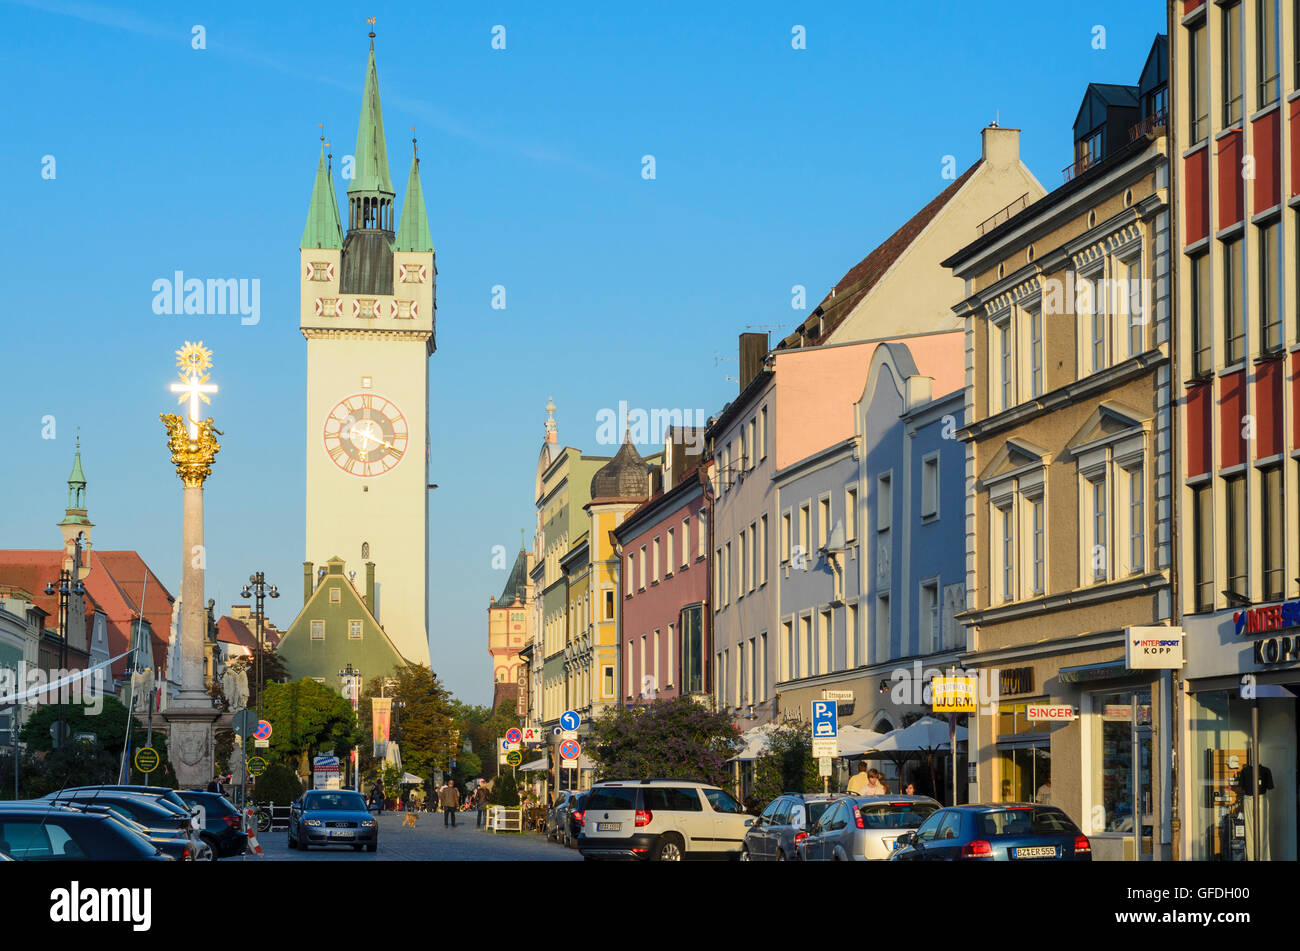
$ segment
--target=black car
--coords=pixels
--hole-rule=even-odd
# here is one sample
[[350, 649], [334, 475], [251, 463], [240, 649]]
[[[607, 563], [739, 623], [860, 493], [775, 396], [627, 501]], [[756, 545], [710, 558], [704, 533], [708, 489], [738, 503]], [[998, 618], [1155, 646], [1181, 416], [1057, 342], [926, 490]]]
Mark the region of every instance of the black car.
[[55, 805], [41, 800], [16, 802], [0, 802], [0, 853], [16, 861], [173, 861], [172, 857], [106, 812], [91, 812]]
[[545, 831], [548, 841], [557, 842], [562, 841], [565, 831], [565, 813], [570, 797], [576, 795], [576, 791], [559, 790], [551, 806], [547, 811]]
[[377, 820], [370, 815], [365, 801], [359, 793], [343, 790], [314, 790], [305, 793], [291, 805], [287, 843], [291, 849], [309, 850], [311, 846], [348, 845], [358, 852], [363, 848], [372, 853], [377, 850], [378, 833]]
[[[135, 821], [121, 806], [101, 803], [73, 801], [63, 801], [64, 807], [88, 813], [106, 814], [132, 832], [147, 840], [165, 854], [177, 861], [195, 861], [198, 856], [195, 842], [188, 831], [165, 832], [149, 828]], [[204, 847], [203, 851], [207, 854], [211, 850]]]
[[239, 810], [223, 795], [218, 793], [182, 790], [178, 794], [187, 806], [199, 808], [201, 823], [200, 836], [210, 846], [213, 859], [242, 855], [247, 848], [247, 835], [241, 828], [241, 818]]
[[[91, 786], [68, 787], [43, 798], [50, 799], [58, 798], [72, 794], [103, 792], [123, 792], [162, 800], [184, 812], [192, 812], [191, 806], [187, 805], [177, 790], [168, 787], [132, 785], [99, 785]], [[196, 832], [198, 827], [194, 825]]]
[[585, 813], [586, 804], [589, 798], [589, 791], [569, 792], [569, 794], [562, 807], [558, 810], [561, 814], [561, 833], [559, 837], [567, 848], [576, 848], [578, 837], [582, 831]]
[[1004, 861], [1091, 861], [1090, 841], [1061, 809], [1046, 805], [1022, 803], [975, 804], [944, 808], [935, 812], [915, 830], [899, 837], [890, 861], [950, 861], [973, 860]]
[[100, 787], [74, 791], [64, 790], [46, 801], [65, 804], [87, 804], [112, 806], [157, 836], [164, 838], [184, 837], [190, 840], [191, 850], [196, 859], [209, 849], [193, 828], [195, 818], [186, 805], [177, 806], [167, 800], [144, 794], [104, 790]]

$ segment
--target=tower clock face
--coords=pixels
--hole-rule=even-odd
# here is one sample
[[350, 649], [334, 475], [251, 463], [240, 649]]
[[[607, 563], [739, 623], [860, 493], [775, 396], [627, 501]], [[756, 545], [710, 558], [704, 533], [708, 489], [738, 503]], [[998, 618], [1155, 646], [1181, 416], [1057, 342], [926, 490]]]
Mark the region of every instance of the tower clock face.
[[409, 429], [404, 415], [392, 401], [372, 392], [348, 396], [334, 406], [325, 420], [323, 430], [324, 448], [334, 464], [350, 475], [362, 478], [382, 475], [397, 466], [405, 455], [409, 439]]

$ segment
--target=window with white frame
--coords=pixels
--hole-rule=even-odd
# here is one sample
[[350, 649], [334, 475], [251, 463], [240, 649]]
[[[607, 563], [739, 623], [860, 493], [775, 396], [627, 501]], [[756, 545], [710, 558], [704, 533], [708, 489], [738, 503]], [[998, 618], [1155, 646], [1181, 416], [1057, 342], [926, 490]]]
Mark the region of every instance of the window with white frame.
[[800, 508], [799, 514], [800, 518], [799, 531], [799, 543], [800, 552], [806, 556], [810, 551], [811, 527], [811, 508], [810, 503], [804, 503]]
[[789, 510], [782, 514], [781, 521], [781, 537], [780, 541], [781, 549], [781, 560], [783, 564], [787, 562], [791, 559], [792, 536], [792, 514]]
[[349, 639], [356, 640], [362, 638], [362, 620], [349, 620], [348, 635]]
[[1128, 574], [1139, 574], [1144, 572], [1146, 561], [1145, 503], [1144, 468], [1140, 460], [1136, 464], [1122, 470], [1122, 489], [1125, 495], [1126, 523], [1124, 529], [1127, 540], [1126, 553], [1127, 562], [1125, 566]]
[[850, 542], [856, 539], [857, 535], [857, 487], [848, 487], [845, 491], [845, 542]]
[[746, 454], [746, 470], [752, 469], [756, 466], [758, 454], [756, 440], [756, 420], [752, 417], [748, 423], [748, 437], [747, 444], [748, 450]]
[[743, 473], [749, 469], [749, 445], [746, 427], [742, 424], [739, 429], [739, 449], [737, 457], [737, 467], [738, 471]]
[[666, 667], [667, 687], [673, 687], [676, 679], [674, 675], [675, 673], [674, 659], [675, 649], [675, 625], [669, 623], [666, 643], [667, 651]]
[[992, 339], [990, 343], [991, 363], [991, 391], [996, 394], [995, 405], [990, 408], [990, 412], [999, 412], [1010, 408], [1015, 403], [1014, 386], [1014, 350], [1011, 317], [1009, 311], [990, 322], [990, 331]]
[[812, 666], [813, 661], [812, 628], [811, 615], [806, 615], [799, 618], [799, 647], [796, 659], [797, 664], [796, 671], [796, 678], [809, 676], [813, 673]]
[[707, 550], [707, 516], [702, 510], [697, 516], [698, 538], [697, 553], [697, 560], [705, 557]]
[[1084, 483], [1085, 517], [1085, 578], [1092, 582], [1099, 582], [1107, 580], [1109, 567], [1108, 492], [1105, 470], [1085, 477]]
[[994, 505], [995, 550], [997, 560], [994, 575], [996, 579], [999, 598], [1002, 602], [1014, 601], [1016, 594], [1015, 574], [1016, 570], [1015, 548], [1014, 513], [1015, 506], [1013, 498], [1000, 505]]
[[1117, 319], [1117, 325], [1126, 328], [1128, 356], [1134, 356], [1147, 350], [1146, 339], [1147, 318], [1145, 309], [1144, 282], [1142, 278], [1142, 260], [1140, 250], [1136, 253], [1113, 261], [1112, 280], [1112, 291]]
[[835, 648], [835, 643], [832, 611], [827, 610], [820, 612], [819, 663], [818, 673], [828, 673], [834, 670]]
[[674, 558], [674, 542], [675, 530], [669, 527], [666, 537], [666, 548], [665, 575], [672, 575], [675, 565]]
[[312, 620], [310, 623], [310, 640], [325, 640], [324, 620]]
[[625, 597], [631, 597], [635, 583], [635, 570], [634, 555], [630, 552], [627, 556], [625, 587]]
[[873, 661], [878, 662], [888, 659], [891, 655], [890, 647], [891, 641], [891, 613], [890, 598], [888, 594], [880, 594], [876, 600], [875, 637], [876, 656]]
[[722, 584], [723, 588], [722, 595], [724, 604], [730, 604], [730, 587], [732, 560], [731, 556], [732, 548], [731, 542], [727, 542], [724, 547], [723, 554], [723, 567]]
[[936, 518], [939, 513], [939, 452], [933, 452], [924, 456], [922, 460], [921, 485], [921, 518], [926, 519]]
[[646, 548], [644, 545], [639, 548], [639, 589], [645, 589], [647, 585], [647, 572]]
[[1037, 496], [1027, 499], [1028, 505], [1030, 548], [1029, 552], [1031, 592], [1035, 597], [1045, 593], [1046, 577], [1046, 565], [1045, 506], [1041, 490]]
[[939, 586], [937, 580], [921, 584], [921, 599], [919, 620], [921, 637], [919, 647], [920, 653], [936, 652], [942, 649], [942, 632], [940, 618]]
[[1107, 402], [1102, 404], [1068, 447], [1077, 460], [1080, 528], [1079, 585], [1096, 584], [1145, 571], [1149, 563], [1147, 521], [1149, 517], [1146, 453], [1146, 431], [1149, 421], [1123, 411], [1119, 405]]
[[661, 640], [661, 633], [660, 629], [655, 629], [652, 646], [652, 673], [654, 678], [653, 685], [656, 690], [660, 689], [663, 683], [660, 672]]
[[831, 500], [828, 495], [821, 497], [818, 501], [818, 520], [817, 535], [819, 548], [824, 548], [831, 529]]
[[765, 631], [759, 635], [757, 641], [757, 652], [755, 660], [755, 702], [765, 702], [767, 698], [766, 683], [768, 671], [767, 654], [767, 635]]
[[681, 549], [682, 560], [681, 567], [688, 568], [690, 545], [690, 517], [683, 518], [681, 537], [682, 542]]
[[1029, 336], [1030, 367], [1029, 386], [1029, 394], [1032, 399], [1041, 396], [1045, 390], [1045, 357], [1044, 326], [1041, 306], [1027, 312], [1027, 324]]
[[765, 405], [761, 410], [759, 416], [759, 428], [758, 432], [759, 446], [759, 460], [767, 458], [767, 409]]
[[887, 473], [877, 477], [876, 508], [876, 531], [884, 531], [890, 529], [892, 514], [892, 481], [891, 474]]
[[758, 582], [760, 586], [767, 582], [767, 570], [769, 555], [768, 516], [763, 514], [759, 523], [759, 577]]
[[748, 591], [752, 592], [756, 589], [759, 583], [758, 525], [754, 521], [748, 529], [749, 539], [749, 552], [750, 564], [748, 573], [749, 577]]
[[659, 537], [654, 537], [652, 544], [652, 556], [653, 568], [652, 581], [657, 584], [660, 579], [660, 541]]
[[846, 605], [846, 635], [847, 667], [852, 669], [865, 663], [861, 640], [861, 631], [858, 619], [858, 607], [856, 603]]
[[781, 639], [779, 647], [779, 675], [782, 682], [793, 679], [793, 674], [795, 667], [795, 649], [792, 622], [786, 621], [782, 623]]
[[714, 607], [715, 611], [720, 610], [722, 606], [721, 594], [722, 550], [720, 547], [715, 549], [715, 556], [713, 564], [712, 593]]
[[748, 529], [739, 532], [737, 544], [739, 558], [738, 569], [738, 582], [737, 595], [738, 599], [744, 597], [748, 589], [747, 576], [749, 561], [747, 555]]

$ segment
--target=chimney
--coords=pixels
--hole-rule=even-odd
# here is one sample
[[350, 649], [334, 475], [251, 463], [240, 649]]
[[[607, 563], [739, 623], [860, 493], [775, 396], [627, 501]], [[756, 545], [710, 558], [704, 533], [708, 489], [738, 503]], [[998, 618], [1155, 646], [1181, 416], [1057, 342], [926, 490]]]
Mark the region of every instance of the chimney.
[[375, 579], [375, 562], [366, 562], [366, 587], [365, 602], [368, 609], [373, 613], [374, 609]]
[[739, 389], [743, 390], [763, 368], [764, 360], [769, 349], [768, 333], [747, 332], [739, 335]]
[[313, 577], [313, 563], [309, 561], [303, 562], [304, 570], [304, 606], [310, 599], [314, 590]]
[[1016, 164], [1020, 161], [1019, 148], [1020, 129], [1000, 128], [996, 125], [990, 125], [982, 130], [982, 160], [994, 168], [1006, 168]]

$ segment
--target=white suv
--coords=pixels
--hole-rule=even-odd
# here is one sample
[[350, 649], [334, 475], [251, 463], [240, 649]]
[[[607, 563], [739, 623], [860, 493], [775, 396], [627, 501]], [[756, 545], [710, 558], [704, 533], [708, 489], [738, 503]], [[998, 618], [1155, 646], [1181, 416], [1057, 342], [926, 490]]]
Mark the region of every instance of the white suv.
[[733, 797], [718, 787], [691, 780], [649, 779], [600, 782], [591, 788], [577, 843], [585, 860], [616, 857], [678, 862], [687, 857], [738, 859], [746, 831], [754, 821]]

